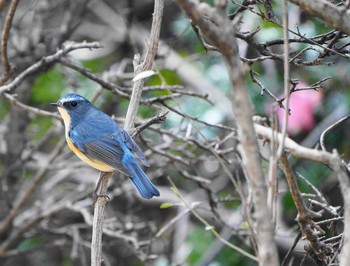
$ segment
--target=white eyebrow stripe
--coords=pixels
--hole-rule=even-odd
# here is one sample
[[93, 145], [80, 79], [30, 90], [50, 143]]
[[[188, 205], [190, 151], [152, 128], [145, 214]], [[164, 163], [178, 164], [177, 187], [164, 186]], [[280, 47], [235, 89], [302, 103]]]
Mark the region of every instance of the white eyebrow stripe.
[[77, 101], [80, 99], [69, 97], [71, 98], [66, 98], [61, 100], [60, 102], [63, 104], [64, 103], [69, 102], [75, 100], [73, 101]]

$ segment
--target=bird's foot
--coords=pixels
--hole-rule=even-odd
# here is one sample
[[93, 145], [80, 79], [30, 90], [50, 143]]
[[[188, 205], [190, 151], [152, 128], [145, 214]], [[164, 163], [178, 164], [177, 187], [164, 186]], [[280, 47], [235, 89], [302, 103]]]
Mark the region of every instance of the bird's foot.
[[109, 201], [110, 199], [110, 197], [106, 194], [99, 194], [95, 192], [93, 194], [93, 206], [94, 208], [96, 203], [99, 197], [100, 198], [105, 198], [106, 201]]

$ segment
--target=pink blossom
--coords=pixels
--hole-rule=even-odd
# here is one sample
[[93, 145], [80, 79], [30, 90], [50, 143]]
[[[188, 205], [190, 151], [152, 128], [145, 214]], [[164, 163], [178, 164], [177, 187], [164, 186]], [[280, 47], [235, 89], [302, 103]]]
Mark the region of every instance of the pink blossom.
[[[296, 135], [300, 133], [306, 132], [312, 129], [315, 123], [315, 118], [314, 113], [316, 108], [321, 104], [322, 100], [322, 93], [318, 91], [312, 90], [306, 90], [304, 91], [299, 91], [295, 92], [290, 95], [289, 104], [290, 114], [288, 117], [288, 125], [287, 130], [290, 135]], [[278, 119], [281, 127], [285, 110], [279, 107], [278, 112]], [[296, 88], [300, 88], [307, 87], [307, 84], [300, 82]]]

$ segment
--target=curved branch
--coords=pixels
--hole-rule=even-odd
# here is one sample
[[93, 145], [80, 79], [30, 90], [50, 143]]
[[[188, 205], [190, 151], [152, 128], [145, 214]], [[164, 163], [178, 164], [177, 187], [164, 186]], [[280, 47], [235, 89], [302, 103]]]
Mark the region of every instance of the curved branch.
[[8, 60], [7, 47], [8, 39], [12, 24], [13, 18], [15, 14], [19, 1], [20, 0], [13, 0], [10, 7], [6, 20], [4, 28], [1, 39], [1, 58], [3, 66], [4, 72], [2, 77], [0, 80], [0, 85], [4, 84], [11, 76], [12, 72], [12, 70]]
[[52, 55], [44, 57], [40, 60], [34, 64], [29, 67], [18, 75], [13, 81], [6, 85], [0, 86], [0, 94], [6, 92], [10, 92], [20, 86], [25, 79], [32, 74], [40, 70], [45, 67], [47, 67], [54, 63], [58, 61], [65, 55], [74, 50], [86, 48], [89, 49], [94, 49], [101, 48], [100, 44], [96, 42], [87, 43], [87, 42], [78, 43], [72, 42], [64, 43], [62, 48]]
[[318, 17], [322, 20], [327, 24], [341, 31], [350, 35], [350, 24], [348, 23], [350, 20], [350, 10], [343, 6], [336, 6], [329, 1], [321, 0], [313, 1], [315, 0], [290, 0], [290, 1], [309, 13]]

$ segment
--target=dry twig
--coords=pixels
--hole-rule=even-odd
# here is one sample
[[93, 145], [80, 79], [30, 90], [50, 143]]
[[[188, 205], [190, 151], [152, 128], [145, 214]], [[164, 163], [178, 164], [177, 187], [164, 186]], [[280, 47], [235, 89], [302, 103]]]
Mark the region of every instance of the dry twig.
[[[152, 25], [150, 41], [143, 64], [139, 65], [138, 64], [137, 56], [134, 60], [135, 74], [137, 74], [151, 69], [158, 45], [161, 24], [163, 13], [164, 0], [155, 0], [154, 7], [154, 13]], [[106, 202], [106, 197], [99, 197], [95, 205], [94, 212], [94, 218], [91, 249], [91, 263], [93, 266], [97, 266], [101, 265], [102, 259], [102, 235], [103, 229], [104, 209]], [[124, 128], [126, 131], [130, 132], [134, 124], [142, 92], [143, 80], [139, 80], [134, 83], [134, 85], [128, 110], [126, 117]], [[108, 185], [108, 181], [112, 174], [110, 173], [101, 173], [99, 182], [100, 186], [100, 190], [99, 193], [106, 195]]]
[[3, 74], [0, 80], [0, 85], [4, 84], [11, 76], [13, 73], [13, 71], [9, 63], [8, 58], [7, 47], [8, 43], [9, 35], [11, 29], [13, 18], [15, 14], [19, 1], [20, 0], [12, 0], [11, 3], [10, 8], [7, 15], [5, 24], [3, 32], [1, 38], [1, 49], [0, 47], [1, 53], [1, 58], [3, 66], [3, 70], [4, 70]]

